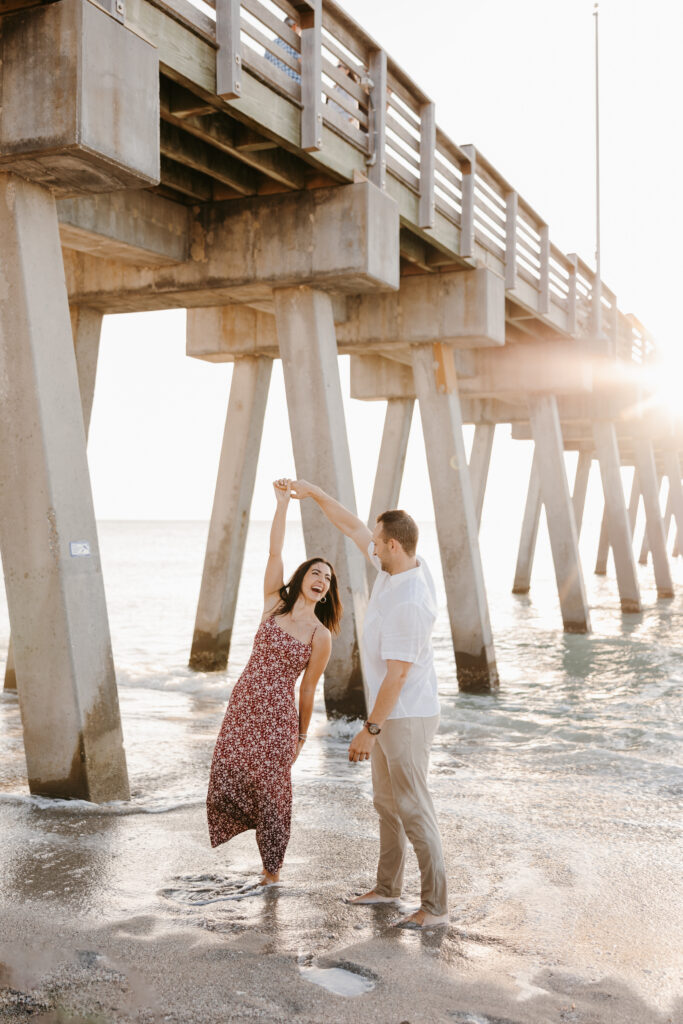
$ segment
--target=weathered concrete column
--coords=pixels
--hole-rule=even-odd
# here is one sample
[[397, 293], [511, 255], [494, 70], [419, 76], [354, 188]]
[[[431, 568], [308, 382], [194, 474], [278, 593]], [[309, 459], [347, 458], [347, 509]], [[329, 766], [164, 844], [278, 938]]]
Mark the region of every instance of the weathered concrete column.
[[[100, 311], [75, 306], [70, 309], [73, 341], [76, 360], [86, 440], [88, 436], [94, 393], [101, 329], [103, 316]], [[16, 673], [12, 640], [10, 635], [5, 672], [4, 690], [16, 690]]]
[[542, 504], [540, 482], [535, 452], [531, 466], [528, 489], [519, 545], [518, 554], [512, 592], [518, 594], [528, 593], [530, 588], [530, 580]]
[[[277, 330], [283, 369], [297, 475], [319, 485], [355, 513], [356, 505], [338, 367], [337, 347], [331, 299], [328, 294], [304, 286], [275, 290], [274, 295]], [[344, 609], [341, 634], [334, 639], [331, 658], [325, 673], [325, 701], [328, 715], [354, 717], [366, 715], [359, 647], [361, 625], [367, 600], [364, 560], [355, 545], [332, 527], [313, 501], [303, 501], [301, 509], [308, 558], [318, 555], [331, 561], [337, 572]]]
[[414, 399], [392, 398], [387, 401], [386, 413], [368, 521], [369, 525], [374, 527], [377, 515], [389, 509], [396, 508], [398, 504], [414, 407]]
[[[512, 593], [528, 593], [530, 588], [530, 580], [542, 504], [538, 472], [534, 455], [530, 477], [513, 587]], [[580, 451], [577, 463], [572, 501], [578, 538], [580, 534], [592, 459], [591, 452]]]
[[634, 442], [634, 459], [646, 515], [646, 527], [649, 545], [653, 558], [653, 563], [658, 596], [662, 598], [673, 598], [673, 585], [666, 550], [659, 497], [659, 489], [652, 442], [638, 437]]
[[459, 686], [464, 690], [487, 691], [499, 683], [478, 541], [477, 520], [462, 431], [462, 420], [453, 355], [450, 348], [441, 344], [413, 346], [412, 357], [415, 388], [419, 403], [438, 535]]
[[495, 424], [476, 424], [475, 428], [472, 449], [470, 454], [469, 467], [474, 501], [477, 526], [480, 527], [487, 481], [495, 432]]
[[592, 455], [590, 452], [581, 450], [578, 455], [572, 499], [576, 527], [577, 533], [577, 537], [580, 537], [587, 490], [592, 462]]
[[[647, 565], [649, 552], [650, 551], [647, 530], [645, 528], [642, 540], [638, 561], [642, 565]], [[658, 502], [661, 508], [661, 498], [662, 474], [658, 472], [657, 476], [658, 486]], [[664, 534], [666, 543], [666, 529], [663, 524]]]
[[595, 575], [606, 575], [607, 567], [607, 563], [610, 547], [608, 534], [606, 509], [603, 509], [603, 514], [601, 520], [601, 524], [599, 536], [598, 549], [594, 571]]
[[614, 424], [606, 421], [594, 421], [592, 427], [594, 443], [599, 462], [605, 502], [605, 510], [607, 522], [607, 531], [613, 551], [622, 612], [629, 613], [636, 613], [642, 610], [636, 569], [633, 552], [632, 536], [625, 501], [621, 476], [620, 458]]
[[223, 670], [227, 666], [243, 559], [272, 367], [271, 358], [247, 356], [235, 359], [211, 519], [189, 664], [191, 668], [203, 671]]
[[590, 618], [579, 555], [577, 531], [564, 463], [563, 442], [556, 397], [550, 395], [529, 396], [529, 409], [541, 489], [541, 495], [545, 508], [564, 627], [567, 632], [590, 632]]
[[671, 487], [670, 485], [665, 508], [663, 524], [665, 539], [667, 542], [671, 523], [673, 517], [672, 502]]
[[4, 392], [0, 410], [0, 540], [14, 645], [30, 791], [35, 793], [100, 801], [127, 798], [129, 794], [112, 654], [86, 455], [86, 444], [54, 198], [44, 189], [8, 174], [0, 177], [0, 236], [3, 240], [2, 271], [4, 286], [0, 291], [0, 354]]
[[667, 505], [669, 516], [673, 515], [677, 529], [676, 546], [673, 553], [678, 555], [678, 538], [683, 535], [683, 488], [681, 484], [681, 473], [679, 456], [677, 452], [667, 452], [664, 459], [664, 469], [669, 481], [669, 495]]
[[[369, 528], [373, 529], [378, 515], [387, 510], [396, 508], [398, 504], [414, 407], [414, 398], [392, 398], [387, 401], [386, 414], [368, 521]], [[376, 577], [376, 571], [370, 564], [366, 563], [369, 588], [373, 584]]]
[[[607, 522], [607, 514], [605, 509], [602, 516], [597, 557], [594, 573], [598, 575], [606, 575], [610, 545]], [[640, 497], [640, 488], [638, 482], [637, 471], [634, 470], [628, 508], [628, 519], [630, 531], [632, 538], [635, 528]]]

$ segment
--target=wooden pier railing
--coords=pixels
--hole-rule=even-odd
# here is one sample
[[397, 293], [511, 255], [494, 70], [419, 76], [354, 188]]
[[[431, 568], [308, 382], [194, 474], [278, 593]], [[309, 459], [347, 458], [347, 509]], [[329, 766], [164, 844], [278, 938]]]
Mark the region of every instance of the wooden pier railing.
[[230, 105], [244, 97], [249, 78], [256, 80], [300, 110], [300, 147], [305, 153], [321, 154], [325, 128], [352, 148], [370, 180], [399, 199], [403, 225], [417, 235], [430, 241], [460, 264], [482, 258], [503, 273], [508, 295], [542, 321], [567, 334], [595, 334], [608, 352], [637, 362], [647, 357], [653, 339], [618, 311], [615, 295], [576, 254], [565, 254], [551, 241], [548, 224], [474, 146], [457, 146], [436, 124], [434, 103], [358, 24], [333, 0], [147, 0], [151, 5], [173, 11], [215, 48], [216, 93]]

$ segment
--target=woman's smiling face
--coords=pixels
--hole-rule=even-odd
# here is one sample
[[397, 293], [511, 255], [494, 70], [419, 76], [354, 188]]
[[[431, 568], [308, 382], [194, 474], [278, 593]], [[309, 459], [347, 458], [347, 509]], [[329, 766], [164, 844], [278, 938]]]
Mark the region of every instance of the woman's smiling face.
[[323, 562], [315, 562], [307, 571], [303, 579], [301, 587], [301, 591], [307, 599], [317, 602], [321, 600], [327, 593], [330, 587], [332, 574], [329, 566]]

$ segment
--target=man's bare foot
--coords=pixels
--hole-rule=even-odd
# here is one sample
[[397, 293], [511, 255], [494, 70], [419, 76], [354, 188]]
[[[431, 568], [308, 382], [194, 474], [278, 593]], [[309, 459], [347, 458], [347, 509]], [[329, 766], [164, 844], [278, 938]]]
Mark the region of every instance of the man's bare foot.
[[394, 926], [412, 929], [425, 929], [437, 927], [447, 926], [449, 922], [448, 914], [438, 915], [434, 915], [420, 909], [396, 922]]
[[400, 897], [387, 897], [377, 894], [373, 889], [368, 892], [358, 896], [346, 898], [345, 902], [354, 905], [368, 905], [385, 904], [389, 903], [394, 904], [400, 903]]
[[264, 868], [262, 872], [259, 884], [263, 886], [273, 884], [279, 882], [280, 877], [280, 873], [272, 874]]

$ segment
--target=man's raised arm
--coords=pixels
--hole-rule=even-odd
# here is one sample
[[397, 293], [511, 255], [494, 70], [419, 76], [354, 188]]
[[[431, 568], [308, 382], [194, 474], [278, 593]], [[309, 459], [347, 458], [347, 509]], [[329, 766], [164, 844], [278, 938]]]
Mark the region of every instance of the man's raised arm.
[[373, 536], [365, 523], [319, 487], [304, 480], [294, 480], [291, 485], [291, 496], [297, 499], [311, 498], [318, 504], [325, 515], [332, 524], [356, 544], [364, 556], [368, 556], [368, 549]]

